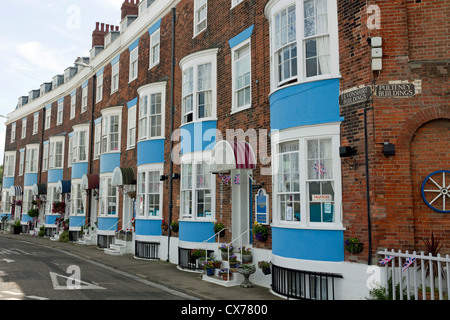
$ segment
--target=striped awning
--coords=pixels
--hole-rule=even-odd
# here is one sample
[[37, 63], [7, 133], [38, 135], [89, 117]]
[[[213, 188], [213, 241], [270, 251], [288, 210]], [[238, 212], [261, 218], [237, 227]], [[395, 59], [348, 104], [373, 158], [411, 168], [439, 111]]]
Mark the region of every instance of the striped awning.
[[71, 180], [59, 180], [57, 184], [56, 190], [55, 190], [57, 194], [66, 194], [71, 193]]
[[34, 184], [32, 189], [32, 193], [34, 196], [45, 195], [47, 194], [47, 185], [45, 184]]
[[13, 197], [22, 196], [23, 194], [23, 190], [21, 186], [11, 186], [9, 190], [9, 196]]
[[256, 168], [256, 158], [253, 150], [250, 144], [245, 141], [237, 141], [229, 142], [225, 140], [220, 140], [222, 141], [218, 141], [212, 152], [212, 157], [210, 165], [210, 171], [214, 173], [228, 172], [234, 169], [248, 169], [252, 170]]
[[81, 189], [84, 190], [89, 190], [98, 189], [99, 187], [99, 175], [93, 174], [84, 174], [82, 178], [81, 185]]
[[113, 187], [117, 187], [127, 185], [135, 185], [136, 183], [136, 177], [135, 172], [133, 168], [126, 168], [116, 167], [113, 173], [112, 179], [111, 183]]

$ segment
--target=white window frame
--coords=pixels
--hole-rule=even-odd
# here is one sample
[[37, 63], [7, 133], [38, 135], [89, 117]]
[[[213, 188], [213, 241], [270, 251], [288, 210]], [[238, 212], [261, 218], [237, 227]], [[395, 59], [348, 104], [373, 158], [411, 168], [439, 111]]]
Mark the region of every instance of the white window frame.
[[33, 115], [33, 135], [36, 135], [38, 131], [39, 117], [39, 113], [37, 113]]
[[[137, 184], [136, 213], [138, 219], [161, 219], [163, 216], [163, 184], [160, 180], [160, 176], [163, 175], [164, 164], [151, 164], [147, 165], [138, 167]], [[157, 208], [153, 208], [151, 215], [149, 203], [152, 196], [159, 196], [159, 203]], [[153, 188], [151, 193], [150, 191], [150, 179], [153, 175]]]
[[82, 90], [82, 95], [81, 112], [79, 113], [83, 113], [87, 111], [88, 99], [88, 85], [86, 85]]
[[11, 138], [10, 142], [13, 143], [15, 142], [16, 138], [16, 123], [13, 123], [11, 126]]
[[57, 187], [57, 183], [48, 183], [47, 194], [46, 208], [45, 209], [46, 215], [61, 215], [58, 213], [54, 213], [52, 212], [53, 204], [54, 202], [58, 202], [62, 200], [62, 195], [57, 193], [56, 192]]
[[[206, 151], [202, 152], [196, 152], [181, 156], [181, 164], [180, 171], [181, 169], [180, 191], [180, 220], [195, 221], [215, 221], [216, 199], [216, 182], [215, 175], [209, 172], [208, 167], [204, 168], [207, 175], [210, 175], [210, 184], [209, 188], [202, 188], [197, 185], [198, 181], [198, 164], [208, 165], [210, 163], [211, 153], [210, 151]], [[208, 216], [198, 217], [198, 194], [208, 190], [210, 193], [210, 200], [211, 212], [209, 218]], [[189, 213], [186, 207], [188, 201], [191, 207], [191, 212]], [[191, 169], [190, 175], [185, 171], [189, 165]], [[190, 194], [190, 199], [185, 199], [186, 194]]]
[[232, 9], [244, 1], [245, 0], [231, 0], [231, 9]]
[[27, 118], [23, 118], [22, 121], [22, 126], [21, 139], [25, 139], [26, 138], [27, 122]]
[[49, 151], [50, 145], [49, 143], [45, 143], [43, 147], [43, 163], [42, 167], [44, 172], [48, 171], [49, 165]]
[[71, 100], [70, 115], [70, 119], [71, 119], [75, 118], [76, 114], [76, 94], [75, 94], [71, 96]]
[[[138, 89], [139, 99], [139, 116], [137, 137], [138, 141], [157, 139], [164, 139], [165, 135], [165, 117], [166, 95], [166, 82], [158, 82], [160, 83], [155, 83], [144, 86]], [[152, 96], [156, 95], [160, 95], [161, 99], [161, 108], [160, 113], [152, 113], [151, 106]], [[152, 134], [152, 128], [159, 126], [154, 122], [159, 116], [161, 120], [160, 125], [160, 134]]]
[[[102, 154], [113, 153], [117, 153], [121, 151], [121, 143], [122, 121], [122, 111], [123, 107], [112, 107], [105, 109], [101, 110], [102, 118], [102, 147], [101, 145]], [[118, 117], [118, 132], [111, 132], [111, 121], [110, 123], [112, 117]], [[115, 137], [117, 144], [117, 149], [115, 150], [111, 149], [111, 144], [113, 140], [112, 137]]]
[[33, 207], [32, 203], [33, 197], [32, 191], [32, 187], [26, 186], [24, 186], [23, 194], [22, 209], [23, 214], [28, 214], [28, 210], [29, 210]]
[[96, 100], [96, 103], [99, 103], [101, 100], [102, 102], [103, 94], [103, 85], [104, 75], [102, 74], [97, 77]]
[[5, 152], [4, 161], [4, 169], [3, 176], [6, 177], [13, 177], [15, 176], [16, 156], [16, 151], [13, 151], [9, 152]]
[[39, 145], [33, 144], [35, 145], [27, 145], [26, 148], [25, 172], [26, 173], [37, 173], [39, 169], [38, 167], [39, 163]]
[[[340, 77], [339, 64], [339, 45], [337, 13], [337, 2], [333, 0], [327, 0], [327, 20], [329, 43], [329, 72], [319, 75], [308, 77], [306, 75], [306, 49], [304, 43], [309, 38], [304, 38], [305, 29], [304, 8], [304, 2], [308, 0], [295, 1], [297, 0], [270, 0], [265, 8], [265, 14], [269, 22], [270, 27], [271, 49], [271, 93], [287, 84], [308, 82]], [[275, 24], [275, 16], [292, 5], [295, 5], [295, 15], [296, 19], [295, 26], [295, 40], [291, 43], [296, 43], [297, 47], [297, 75], [279, 81], [277, 57], [275, 53], [279, 49], [276, 47]]]
[[[250, 108], [252, 104], [252, 59], [251, 42], [251, 38], [245, 40], [238, 45], [232, 48], [232, 109], [232, 113], [241, 111]], [[247, 86], [237, 89], [237, 79], [238, 73], [237, 62], [244, 59], [236, 60], [236, 54], [240, 51], [248, 47], [248, 55], [244, 58], [248, 58], [250, 78], [249, 83]], [[238, 91], [242, 90], [249, 89], [250, 92], [249, 103], [239, 106], [238, 101]]]
[[130, 53], [130, 57], [129, 74], [129, 82], [131, 82], [138, 78], [138, 72], [139, 50], [139, 46], [135, 47]]
[[70, 136], [68, 139], [68, 167], [72, 167], [73, 157], [73, 136]]
[[[194, 29], [193, 33], [195, 37], [207, 29], [208, 4], [208, 0], [194, 0]], [[205, 16], [202, 18], [199, 17], [199, 15], [204, 9]], [[204, 22], [204, 26], [200, 25]]]
[[[180, 62], [183, 77], [182, 92], [182, 117], [181, 121], [182, 125], [199, 121], [217, 120], [217, 55], [218, 49], [210, 49], [203, 51], [194, 53], [183, 58]], [[211, 116], [199, 118], [199, 102], [198, 95], [202, 92], [198, 87], [199, 78], [198, 77], [198, 71], [199, 67], [207, 64], [211, 64], [211, 88], [207, 91], [211, 90]], [[192, 92], [185, 82], [185, 73], [192, 70], [192, 84]], [[186, 104], [187, 98], [192, 94], [192, 111], [186, 112]], [[187, 121], [186, 116], [192, 112], [192, 121]]]
[[[99, 216], [104, 217], [118, 217], [119, 213], [119, 192], [117, 187], [111, 187], [112, 181], [112, 173], [108, 173], [100, 175], [99, 198]], [[109, 206], [112, 202], [108, 201], [115, 196], [115, 207], [116, 209], [114, 214], [108, 214]], [[115, 190], [115, 195], [109, 192]]]
[[94, 138], [94, 159], [98, 159], [101, 154], [101, 137], [102, 131], [101, 133], [102, 128], [102, 124], [101, 122], [95, 125]]
[[49, 129], [51, 126], [51, 113], [52, 109], [51, 107], [45, 110], [45, 130]]
[[[340, 123], [333, 123], [335, 124], [311, 126], [280, 132], [275, 132], [272, 137], [273, 183], [274, 186], [272, 199], [273, 217], [274, 226], [303, 229], [326, 229], [339, 230], [343, 229], [342, 216], [342, 197], [341, 170], [339, 153], [340, 139]], [[331, 169], [333, 175], [332, 179], [325, 180], [333, 182], [334, 199], [331, 201], [334, 203], [333, 222], [314, 222], [310, 221], [309, 190], [308, 191], [309, 182], [315, 182], [316, 180], [308, 179], [308, 151], [307, 146], [309, 140], [322, 140], [325, 139], [331, 139], [331, 152], [332, 156]], [[279, 145], [286, 142], [293, 143], [298, 143], [298, 151], [291, 151], [298, 153], [299, 161], [300, 214], [300, 221], [281, 219], [282, 215], [280, 211], [281, 205], [279, 195], [285, 194], [279, 190], [279, 166], [280, 162], [279, 158], [280, 154], [279, 150]], [[296, 214], [293, 211], [292, 215]]]
[[10, 214], [11, 212], [11, 200], [9, 194], [9, 189], [5, 190], [2, 190], [1, 207], [1, 212], [3, 213]]
[[19, 176], [22, 176], [24, 174], [25, 164], [25, 150], [19, 152]]
[[64, 101], [58, 103], [57, 112], [57, 125], [61, 125], [63, 123], [64, 113]]
[[149, 66], [149, 70], [160, 63], [160, 47], [161, 49], [160, 42], [160, 28], [158, 28], [155, 32], [150, 35], [150, 44], [149, 59], [150, 57]]
[[[89, 156], [89, 150], [88, 146], [89, 136], [89, 124], [85, 124], [79, 125], [73, 127], [72, 147], [73, 153], [73, 159], [72, 164], [77, 163], [88, 162]], [[80, 157], [81, 153], [85, 155], [85, 159]], [[81, 139], [84, 134], [84, 141]], [[84, 142], [84, 144], [80, 143]]]
[[[66, 137], [63, 136], [59, 137], [52, 137], [51, 136], [49, 145], [48, 162], [48, 169], [63, 169], [64, 167], [64, 158], [65, 142], [65, 138]], [[60, 165], [57, 165], [57, 158], [60, 157]], [[57, 153], [58, 149], [58, 145], [62, 146], [61, 147], [60, 152]]]
[[86, 191], [81, 189], [81, 179], [75, 179], [77, 180], [72, 180], [71, 185], [71, 204], [72, 208], [70, 215], [73, 216], [84, 216], [86, 213]]
[[120, 65], [119, 61], [113, 65], [112, 66], [111, 85], [111, 95], [119, 90], [119, 79]]
[[131, 149], [135, 147], [137, 135], [136, 136], [137, 130], [136, 119], [137, 105], [135, 105], [129, 108], [128, 109], [127, 130], [127, 149]]

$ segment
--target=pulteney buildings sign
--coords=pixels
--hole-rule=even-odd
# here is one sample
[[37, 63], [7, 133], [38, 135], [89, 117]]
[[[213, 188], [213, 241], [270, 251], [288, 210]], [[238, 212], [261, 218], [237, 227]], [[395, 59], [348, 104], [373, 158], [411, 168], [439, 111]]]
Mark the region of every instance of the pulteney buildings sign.
[[408, 97], [414, 96], [415, 94], [415, 85], [412, 83], [404, 83], [400, 84], [389, 84], [377, 85], [376, 89], [376, 93], [377, 97], [382, 98]]

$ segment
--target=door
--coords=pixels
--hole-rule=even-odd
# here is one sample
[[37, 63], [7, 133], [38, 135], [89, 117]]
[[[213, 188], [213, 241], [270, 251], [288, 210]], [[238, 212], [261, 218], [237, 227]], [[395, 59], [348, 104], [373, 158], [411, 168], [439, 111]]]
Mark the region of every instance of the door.
[[249, 177], [253, 171], [251, 170], [237, 169], [232, 171], [232, 222], [232, 240], [239, 238], [241, 239], [234, 243], [233, 244], [234, 247], [239, 247], [250, 243], [251, 233], [247, 232], [251, 226], [251, 215], [250, 211], [251, 203], [250, 195], [251, 181]]

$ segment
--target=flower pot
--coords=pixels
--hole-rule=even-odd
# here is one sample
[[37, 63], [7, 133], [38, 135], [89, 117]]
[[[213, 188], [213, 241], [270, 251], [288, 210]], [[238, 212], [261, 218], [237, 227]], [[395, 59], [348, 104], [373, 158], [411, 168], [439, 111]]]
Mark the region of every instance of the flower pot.
[[20, 234], [22, 229], [22, 227], [20, 226], [11, 226], [10, 231], [10, 233], [15, 234]]
[[218, 263], [213, 262], [214, 268], [220, 268], [221, 266], [221, 262], [216, 262]]
[[232, 273], [228, 274], [229, 273], [226, 273], [221, 275], [223, 280], [226, 281], [227, 281], [231, 280], [232, 276]]
[[256, 240], [261, 241], [263, 242], [267, 240], [267, 235], [263, 234], [260, 234], [259, 233], [255, 234], [255, 236]]
[[242, 263], [246, 264], [247, 263], [252, 263], [252, 255], [244, 255], [246, 254], [242, 255]]
[[207, 268], [206, 271], [207, 276], [214, 276], [215, 268]]
[[263, 268], [261, 269], [264, 275], [268, 275], [271, 274], [271, 268], [269, 267], [265, 267], [267, 268]]
[[228, 252], [221, 251], [221, 254], [222, 260], [227, 261], [228, 261]]
[[363, 243], [353, 243], [351, 244], [346, 246], [346, 250], [350, 253], [358, 254], [362, 252], [364, 248], [364, 247]]
[[244, 280], [241, 284], [240, 286], [244, 288], [249, 288], [254, 287], [254, 285], [249, 279], [250, 275], [256, 272], [256, 268], [254, 265], [250, 268], [238, 268], [238, 272], [244, 276]]

